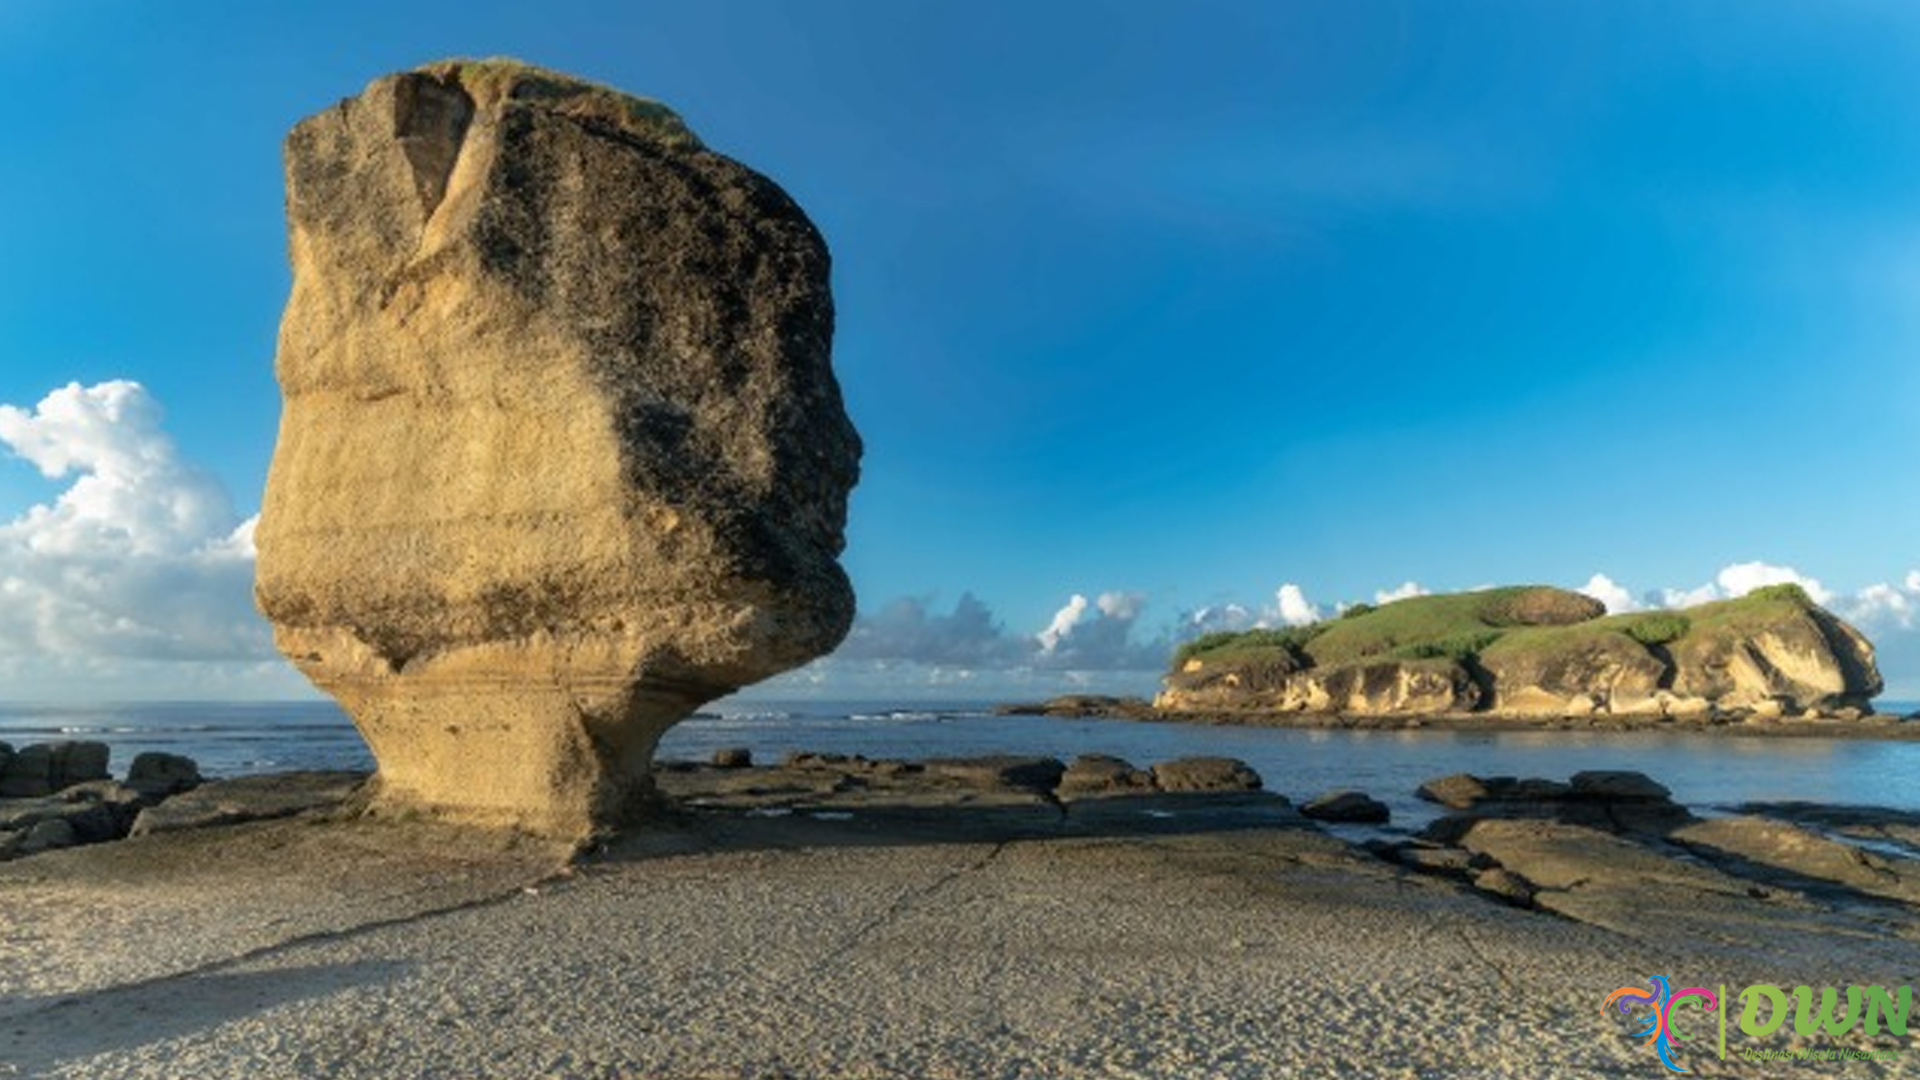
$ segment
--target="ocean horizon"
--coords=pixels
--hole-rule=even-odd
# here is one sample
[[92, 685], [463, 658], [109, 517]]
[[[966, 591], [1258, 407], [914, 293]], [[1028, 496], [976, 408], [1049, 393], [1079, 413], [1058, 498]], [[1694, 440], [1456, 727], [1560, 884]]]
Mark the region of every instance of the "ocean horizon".
[[[1839, 737], [1749, 738], [1680, 732], [1329, 730], [994, 715], [994, 699], [961, 699], [948, 701], [723, 699], [668, 730], [655, 756], [662, 760], [705, 760], [722, 747], [745, 747], [764, 763], [796, 750], [911, 759], [996, 753], [1043, 754], [1069, 759], [1083, 753], [1113, 754], [1141, 765], [1191, 755], [1222, 755], [1244, 759], [1262, 774], [1268, 788], [1299, 801], [1337, 788], [1364, 790], [1392, 806], [1397, 821], [1413, 824], [1435, 812], [1412, 793], [1426, 779], [1457, 772], [1562, 778], [1586, 769], [1629, 769], [1646, 773], [1670, 787], [1679, 801], [1708, 811], [1753, 802], [1796, 800], [1920, 811], [1920, 742]], [[65, 739], [103, 741], [112, 749], [111, 770], [122, 776], [135, 755], [152, 750], [191, 756], [211, 778], [307, 769], [371, 770], [374, 758], [344, 712], [331, 700], [238, 702], [0, 703], [0, 741], [21, 745]], [[1906, 716], [1920, 709], [1920, 701], [1878, 701], [1880, 710]]]

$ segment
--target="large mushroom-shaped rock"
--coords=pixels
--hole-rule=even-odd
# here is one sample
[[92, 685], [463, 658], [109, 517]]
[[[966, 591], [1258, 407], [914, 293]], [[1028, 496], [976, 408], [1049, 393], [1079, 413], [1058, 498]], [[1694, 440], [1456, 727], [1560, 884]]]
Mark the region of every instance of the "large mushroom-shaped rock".
[[650, 792], [648, 768], [659, 735], [704, 702], [824, 654], [842, 639], [852, 618], [853, 594], [837, 559], [861, 450], [829, 363], [833, 319], [826, 245], [797, 205], [770, 180], [706, 148], [665, 107], [523, 64], [446, 62], [376, 80], [361, 94], [296, 125], [285, 147], [293, 283], [275, 363], [285, 403], [258, 531], [257, 599], [284, 654], [348, 710], [379, 761], [374, 797], [466, 820], [576, 836], [631, 816]]

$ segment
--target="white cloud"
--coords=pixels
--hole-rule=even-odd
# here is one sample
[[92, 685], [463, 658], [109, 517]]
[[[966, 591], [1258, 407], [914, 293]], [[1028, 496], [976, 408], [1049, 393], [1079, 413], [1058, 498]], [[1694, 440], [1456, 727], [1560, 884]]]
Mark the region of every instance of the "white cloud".
[[1254, 626], [1257, 617], [1247, 608], [1235, 602], [1218, 605], [1210, 605], [1186, 613], [1180, 618], [1177, 636], [1184, 639], [1221, 631], [1242, 631]]
[[1723, 595], [1715, 584], [1710, 583], [1691, 589], [1665, 588], [1647, 593], [1645, 598], [1647, 607], [1673, 609], [1689, 607], [1722, 599]]
[[1322, 617], [1320, 609], [1307, 598], [1299, 585], [1289, 582], [1280, 586], [1276, 593], [1279, 620], [1287, 626], [1306, 626], [1320, 621]]
[[1725, 598], [1737, 598], [1761, 587], [1783, 584], [1795, 584], [1803, 588], [1814, 602], [1824, 605], [1833, 599], [1833, 594], [1816, 579], [1801, 574], [1792, 567], [1773, 565], [1760, 561], [1728, 565], [1716, 577], [1716, 583]]
[[1033, 666], [1063, 670], [1102, 671], [1134, 671], [1157, 670], [1164, 666], [1172, 645], [1163, 635], [1148, 641], [1135, 641], [1133, 635], [1145, 607], [1145, 597], [1140, 593], [1106, 592], [1091, 606], [1083, 595], [1076, 594], [1055, 614], [1048, 627], [1034, 638], [1041, 648], [1032, 659]]
[[1428, 595], [1430, 590], [1410, 579], [1394, 589], [1375, 592], [1375, 603], [1379, 605], [1387, 604], [1399, 600]]
[[1035, 636], [1042, 653], [1051, 654], [1067, 639], [1085, 616], [1090, 604], [1084, 595], [1074, 594], [1065, 605], [1056, 612], [1048, 626]]
[[1667, 588], [1646, 593], [1646, 606], [1671, 609], [1688, 607], [1710, 602], [1741, 597], [1760, 587], [1783, 584], [1798, 584], [1815, 603], [1825, 606], [1837, 606], [1842, 600], [1816, 579], [1802, 574], [1793, 567], [1770, 564], [1762, 560], [1728, 565], [1719, 571], [1712, 582], [1689, 589]]
[[102, 661], [271, 661], [274, 655], [266, 625], [252, 606], [254, 520], [240, 521], [218, 480], [184, 460], [163, 429], [160, 405], [137, 382], [115, 381], [86, 388], [75, 384], [54, 391], [32, 409], [0, 405], [0, 444], [50, 479], [72, 481], [51, 502], [33, 506], [0, 529], [0, 649], [15, 660], [5, 686], [19, 688], [57, 670], [98, 672]]
[[846, 641], [833, 655], [809, 667], [852, 686], [862, 684], [880, 671], [890, 671], [901, 684], [930, 685], [977, 681], [985, 671], [1003, 676], [1037, 671], [1158, 672], [1164, 667], [1172, 645], [1166, 633], [1144, 641], [1134, 640], [1148, 599], [1138, 592], [1108, 591], [1091, 600], [1084, 594], [1073, 594], [1038, 634], [1009, 634], [985, 603], [970, 593], [963, 594], [950, 614], [933, 613], [925, 599], [903, 597], [857, 619]]
[[1890, 629], [1911, 630], [1920, 625], [1920, 571], [1912, 571], [1899, 583], [1883, 582], [1869, 585], [1834, 605], [1841, 615], [1867, 629]]
[[970, 592], [962, 594], [949, 615], [930, 612], [927, 599], [901, 598], [858, 620], [836, 655], [848, 660], [906, 660], [965, 669], [1000, 666], [1017, 662], [1025, 648], [998, 624], [987, 606]]
[[1577, 591], [1603, 603], [1609, 613], [1618, 614], [1638, 610], [1640, 606], [1634, 599], [1630, 592], [1603, 573], [1595, 573], [1586, 584], [1578, 588]]

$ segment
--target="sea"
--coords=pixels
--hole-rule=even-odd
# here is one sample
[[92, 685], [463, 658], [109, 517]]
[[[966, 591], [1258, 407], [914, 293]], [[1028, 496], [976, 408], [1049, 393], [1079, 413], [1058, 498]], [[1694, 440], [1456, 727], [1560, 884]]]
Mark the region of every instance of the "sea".
[[[1920, 811], [1920, 742], [1846, 738], [1751, 738], [1660, 732], [1468, 732], [1427, 730], [1355, 731], [1227, 726], [994, 715], [991, 702], [964, 701], [903, 705], [831, 701], [749, 702], [729, 699], [709, 706], [664, 735], [658, 758], [703, 761], [721, 747], [746, 747], [762, 762], [799, 750], [911, 759], [993, 753], [1044, 754], [1067, 759], [1082, 753], [1112, 754], [1142, 765], [1188, 755], [1222, 755], [1244, 759], [1262, 775], [1268, 788], [1299, 800], [1338, 788], [1363, 790], [1391, 806], [1396, 821], [1416, 824], [1435, 813], [1413, 793], [1427, 779], [1458, 772], [1563, 779], [1582, 769], [1641, 770], [1669, 787], [1677, 800], [1704, 812], [1726, 810], [1746, 802], [1798, 800]], [[347, 717], [331, 702], [226, 703], [0, 704], [0, 741], [15, 745], [64, 739], [106, 742], [117, 775], [142, 751], [156, 750], [192, 756], [208, 777], [226, 777], [299, 769], [372, 769], [374, 760]], [[1904, 716], [1920, 710], [1920, 702], [1878, 702], [1880, 711]]]

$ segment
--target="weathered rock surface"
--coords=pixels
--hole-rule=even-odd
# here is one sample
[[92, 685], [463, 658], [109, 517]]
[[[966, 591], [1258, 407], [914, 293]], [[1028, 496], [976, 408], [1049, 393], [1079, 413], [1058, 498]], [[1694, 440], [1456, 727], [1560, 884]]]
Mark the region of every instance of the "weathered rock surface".
[[[661, 791], [682, 808], [736, 812], [758, 817], [800, 817], [842, 823], [857, 832], [887, 821], [912, 820], [931, 835], [991, 827], [1021, 836], [1122, 834], [1180, 832], [1202, 827], [1234, 828], [1308, 825], [1282, 795], [1259, 790], [1259, 777], [1243, 763], [1231, 759], [1191, 760], [1147, 771], [1110, 756], [1087, 755], [1064, 767], [1054, 758], [1007, 755], [925, 761], [873, 760], [857, 755], [793, 752], [776, 766], [739, 768], [679, 762], [660, 763], [656, 779]], [[1172, 789], [1157, 785], [1154, 777], [1164, 769], [1175, 785]]]
[[830, 651], [847, 632], [854, 601], [837, 558], [860, 449], [829, 364], [833, 320], [826, 245], [800, 209], [773, 182], [706, 148], [666, 108], [535, 68], [494, 61], [443, 63], [377, 80], [360, 95], [298, 124], [285, 145], [293, 284], [275, 362], [285, 404], [258, 532], [257, 599], [283, 653], [350, 713], [378, 760], [377, 798], [461, 819], [572, 837], [631, 816], [647, 802], [651, 754], [661, 732], [706, 701]]
[[1749, 816], [1702, 820], [1675, 831], [1672, 838], [1695, 854], [1724, 866], [1739, 865], [1748, 876], [1769, 880], [1772, 885], [1808, 891], [1826, 888], [1920, 904], [1920, 860], [1876, 853], [1790, 823]]
[[129, 767], [127, 786], [150, 798], [161, 798], [193, 789], [202, 782], [197, 763], [188, 757], [162, 752], [145, 752], [136, 756]]
[[1197, 756], [1176, 759], [1153, 766], [1152, 775], [1156, 787], [1168, 793], [1191, 792], [1244, 791], [1259, 790], [1263, 785], [1258, 773], [1245, 763], [1233, 758], [1206, 756]]
[[1360, 791], [1341, 790], [1323, 794], [1300, 805], [1300, 811], [1305, 817], [1336, 823], [1379, 824], [1388, 822], [1391, 816], [1390, 807]]
[[1422, 834], [1431, 839], [1452, 843], [1476, 822], [1486, 818], [1541, 819], [1637, 834], [1662, 835], [1696, 820], [1686, 808], [1672, 801], [1669, 789], [1641, 773], [1628, 771], [1584, 771], [1563, 782], [1540, 778], [1486, 777], [1458, 774], [1424, 782], [1417, 790], [1417, 796], [1460, 812], [1433, 821]]
[[1150, 771], [1138, 769], [1124, 759], [1110, 755], [1088, 754], [1076, 757], [1068, 766], [1059, 781], [1058, 792], [1061, 798], [1072, 798], [1116, 794], [1132, 794], [1154, 790], [1154, 778]]
[[0, 798], [28, 798], [48, 795], [78, 784], [107, 779], [110, 750], [106, 744], [97, 742], [62, 741], [52, 743], [28, 745], [0, 757]]
[[[1469, 812], [1438, 820], [1412, 841], [1375, 841], [1368, 849], [1411, 871], [1455, 880], [1506, 904], [1540, 909], [1609, 929], [1629, 939], [1648, 940], [1645, 912], [1656, 909], [1666, 930], [1765, 956], [1770, 943], [1801, 935], [1823, 933], [1913, 936], [1912, 904], [1920, 903], [1920, 859], [1867, 850], [1791, 823], [1752, 816], [1699, 820], [1669, 802], [1664, 787], [1638, 773], [1578, 773], [1570, 783], [1456, 776], [1424, 785], [1421, 792], [1473, 807]], [[1854, 827], [1902, 824], [1899, 811], [1800, 806], [1777, 810], [1799, 818]], [[1664, 808], [1670, 808], [1665, 825], [1651, 829], [1649, 820]]]
[[1221, 715], [1298, 713], [1367, 718], [1476, 714], [1497, 719], [1642, 722], [1672, 720], [1706, 723], [1750, 718], [1761, 723], [1780, 718], [1865, 720], [1882, 685], [1872, 646], [1859, 632], [1814, 603], [1801, 588], [1792, 585], [1764, 587], [1742, 597], [1687, 609], [1607, 616], [1598, 601], [1564, 590], [1537, 585], [1407, 599], [1305, 627], [1208, 636], [1182, 647], [1154, 705], [1165, 712]]
[[1463, 665], [1448, 659], [1388, 659], [1316, 669], [1287, 670], [1286, 663], [1234, 663], [1209, 668], [1202, 660], [1159, 696], [1154, 704], [1169, 711], [1245, 710], [1290, 713], [1327, 713], [1358, 716], [1429, 716], [1473, 711], [1479, 705], [1483, 691]]
[[1672, 690], [1679, 697], [1708, 700], [1723, 708], [1751, 708], [1773, 701], [1797, 710], [1833, 714], [1854, 709], [1856, 719], [1883, 688], [1872, 644], [1856, 629], [1811, 602], [1773, 613], [1763, 622], [1727, 622], [1698, 628], [1672, 644], [1673, 671]]
[[917, 761], [875, 760], [853, 755], [794, 751], [775, 766], [763, 767], [667, 762], [658, 766], [657, 781], [664, 793], [679, 801], [721, 799], [735, 805], [782, 807], [811, 805], [829, 797], [841, 806], [867, 802], [932, 806], [991, 803], [1060, 809], [1063, 803], [1135, 803], [1160, 800], [1179, 805], [1187, 800], [1223, 804], [1240, 795], [1257, 796], [1261, 805], [1288, 805], [1285, 797], [1261, 791], [1262, 779], [1250, 766], [1233, 758], [1185, 758], [1142, 769], [1109, 755], [1082, 755], [1069, 766], [1046, 756], [997, 755]]
[[[198, 767], [189, 759], [175, 755], [143, 754], [137, 759], [127, 784], [117, 783], [105, 774], [110, 752], [103, 743], [54, 743], [30, 745], [11, 757], [26, 764], [9, 789], [44, 793], [0, 797], [0, 861], [63, 847], [112, 841], [127, 836], [141, 810], [152, 806], [186, 784], [188, 775], [198, 783]], [[144, 784], [132, 783], [136, 775]]]
[[136, 837], [162, 832], [289, 817], [304, 813], [333, 809], [354, 796], [368, 779], [364, 773], [346, 771], [307, 771], [250, 776], [206, 783], [139, 812], [129, 835]]
[[1636, 707], [1646, 712], [1658, 712], [1657, 696], [1670, 677], [1669, 665], [1624, 632], [1605, 632], [1540, 635], [1528, 648], [1489, 649], [1478, 658], [1497, 690], [1489, 707], [1509, 715], [1586, 716], [1602, 710], [1610, 712]]
[[986, 756], [929, 759], [923, 763], [924, 770], [931, 777], [985, 787], [1003, 787], [1044, 792], [1049, 792], [1059, 783], [1067, 767], [1057, 759], [1043, 756], [985, 755]]

